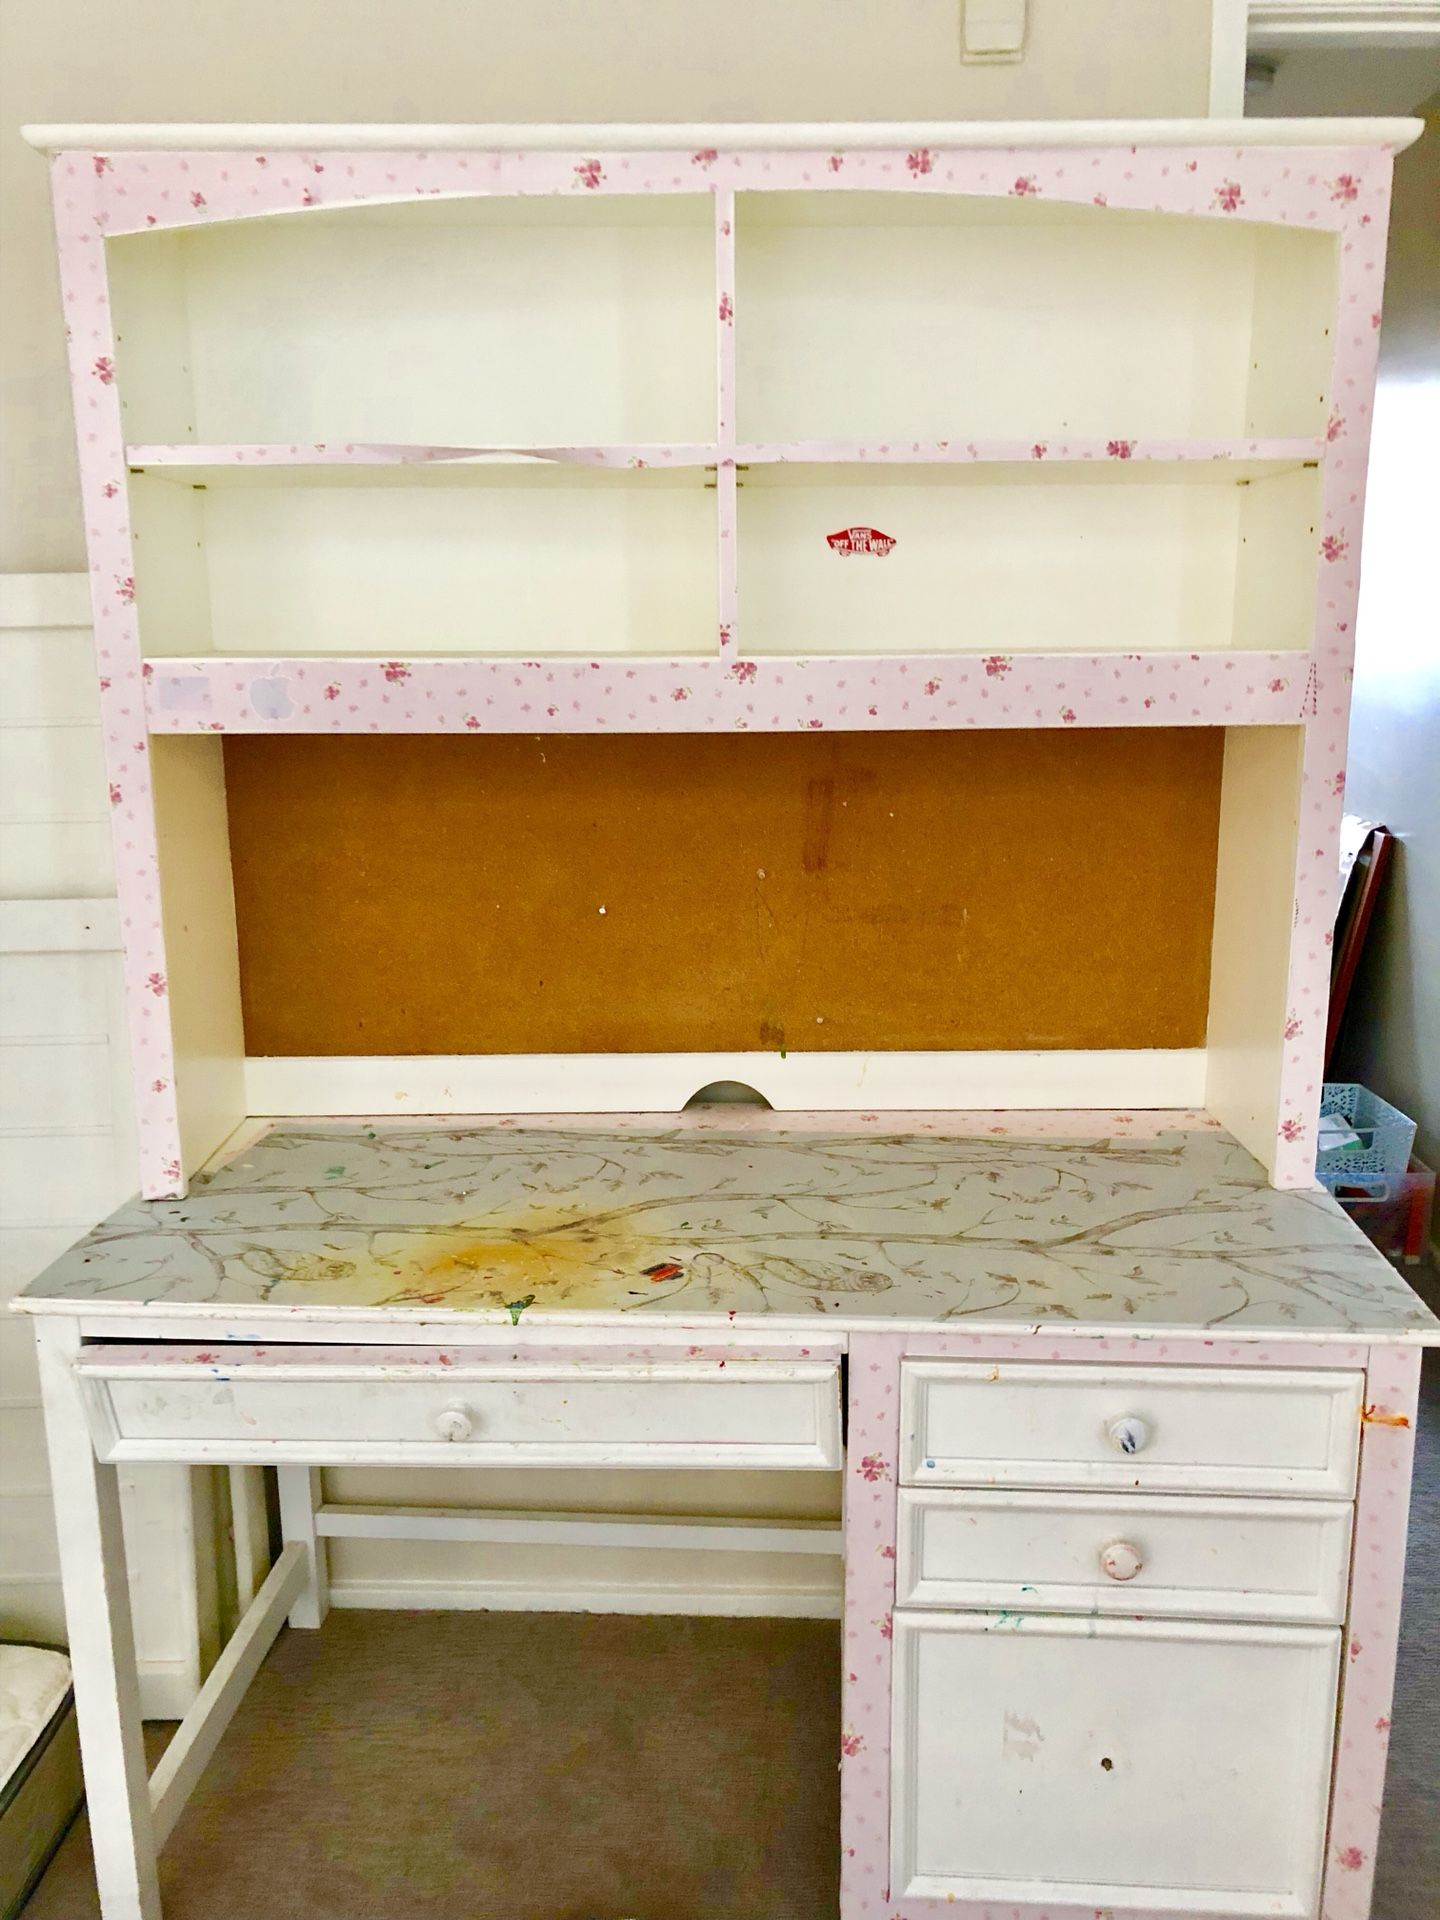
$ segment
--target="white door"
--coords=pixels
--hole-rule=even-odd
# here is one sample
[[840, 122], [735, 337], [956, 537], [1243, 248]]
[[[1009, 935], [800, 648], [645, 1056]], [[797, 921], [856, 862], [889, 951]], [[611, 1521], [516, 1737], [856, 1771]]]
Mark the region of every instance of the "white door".
[[1012, 1901], [1306, 1920], [1315, 1913], [1323, 1848], [1340, 1635], [1331, 1629], [992, 1613], [938, 1616], [896, 1614], [893, 1744], [892, 1897]]

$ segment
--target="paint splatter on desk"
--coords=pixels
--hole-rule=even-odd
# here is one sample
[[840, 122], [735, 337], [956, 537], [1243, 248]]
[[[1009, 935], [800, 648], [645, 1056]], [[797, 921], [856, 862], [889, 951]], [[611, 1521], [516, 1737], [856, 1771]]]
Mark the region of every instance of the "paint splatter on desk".
[[498, 1320], [656, 1318], [791, 1319], [863, 1326], [981, 1322], [993, 1328], [1176, 1329], [1440, 1339], [1438, 1323], [1325, 1193], [1271, 1190], [1257, 1161], [1219, 1130], [1160, 1133], [1153, 1138], [1029, 1139], [775, 1129], [576, 1124], [277, 1127], [196, 1182], [185, 1200], [128, 1203], [59, 1260], [31, 1286], [24, 1304], [97, 1310], [155, 1304], [268, 1311], [395, 1309]]

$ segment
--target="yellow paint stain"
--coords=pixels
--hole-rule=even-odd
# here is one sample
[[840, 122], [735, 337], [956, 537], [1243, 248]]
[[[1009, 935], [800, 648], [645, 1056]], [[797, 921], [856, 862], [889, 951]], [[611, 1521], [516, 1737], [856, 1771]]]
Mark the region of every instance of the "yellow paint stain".
[[1401, 1413], [1394, 1412], [1372, 1405], [1362, 1406], [1361, 1419], [1363, 1425], [1378, 1425], [1407, 1430], [1411, 1424], [1409, 1417]]
[[664, 1253], [635, 1233], [623, 1219], [593, 1221], [582, 1219], [534, 1221], [511, 1227], [496, 1222], [479, 1235], [448, 1240], [438, 1249], [430, 1239], [404, 1261], [417, 1298], [434, 1296], [451, 1305], [507, 1303], [530, 1295], [537, 1304], [583, 1303], [586, 1294], [612, 1297], [618, 1281], [638, 1291], [648, 1285], [642, 1271]]

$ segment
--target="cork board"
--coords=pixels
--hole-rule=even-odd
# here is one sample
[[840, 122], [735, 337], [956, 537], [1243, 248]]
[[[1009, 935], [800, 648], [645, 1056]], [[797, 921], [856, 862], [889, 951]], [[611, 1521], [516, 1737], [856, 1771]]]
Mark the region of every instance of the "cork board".
[[232, 737], [224, 744], [247, 1053], [261, 1055], [1195, 1047], [1205, 1036], [1223, 734], [1213, 729], [665, 737]]

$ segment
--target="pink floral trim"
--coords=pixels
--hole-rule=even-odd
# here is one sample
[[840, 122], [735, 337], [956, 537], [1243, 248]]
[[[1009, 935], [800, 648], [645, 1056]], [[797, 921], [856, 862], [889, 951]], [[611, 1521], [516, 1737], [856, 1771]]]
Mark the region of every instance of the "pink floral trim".
[[[1296, 724], [1304, 714], [1304, 689], [1281, 667], [1292, 654], [921, 657], [875, 660], [767, 660], [764, 664], [724, 657], [737, 643], [732, 631], [711, 656], [675, 661], [644, 659], [523, 661], [440, 656], [390, 664], [322, 657], [232, 660], [227, 658], [148, 661], [147, 712], [152, 732], [306, 732], [596, 731], [784, 730], [815, 721], [850, 729], [1236, 724]], [[679, 670], [687, 676], [685, 713], [666, 713]]]
[[[1327, 227], [1382, 225], [1372, 214], [1387, 193], [1389, 156], [1383, 152], [1327, 153], [1334, 172], [1325, 178], [1284, 148], [1255, 148], [1237, 154], [1244, 178], [1213, 176], [1213, 150], [1152, 147], [1073, 153], [1051, 148], [1001, 155], [990, 151], [922, 148], [813, 154], [795, 151], [679, 154], [661, 149], [595, 156], [558, 153], [354, 152], [252, 154], [248, 173], [234, 152], [59, 154], [55, 163], [60, 196], [73, 194], [82, 173], [98, 193], [94, 225], [108, 234], [187, 225], [302, 207], [441, 195], [549, 193], [577, 188], [601, 193], [694, 192], [700, 179], [724, 169], [726, 189], [791, 189], [830, 184], [872, 189], [908, 182], [917, 191], [1047, 197], [1143, 210], [1216, 215], [1246, 210], [1247, 217]], [[167, 190], [179, 172], [189, 185], [181, 195]]]

